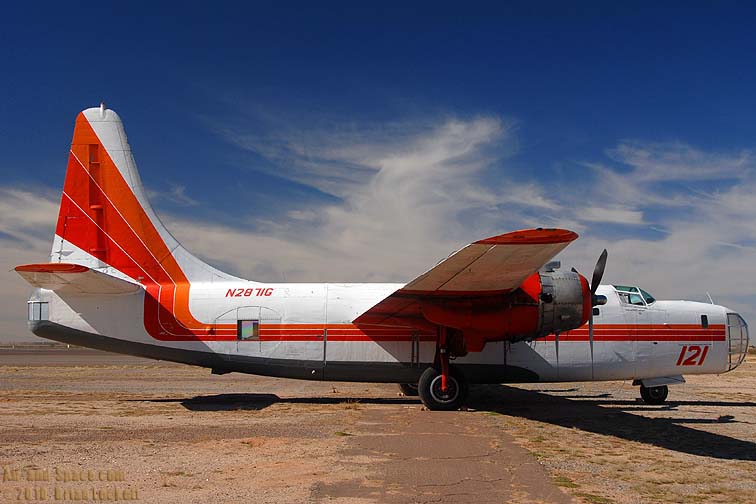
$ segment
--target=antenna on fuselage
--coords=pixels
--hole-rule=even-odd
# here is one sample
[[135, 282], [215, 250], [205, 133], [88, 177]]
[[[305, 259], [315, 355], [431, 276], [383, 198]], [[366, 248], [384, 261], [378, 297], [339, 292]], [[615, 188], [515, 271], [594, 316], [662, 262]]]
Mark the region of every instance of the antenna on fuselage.
[[715, 304], [709, 292], [707, 291], [706, 293], [709, 300], [712, 305]]

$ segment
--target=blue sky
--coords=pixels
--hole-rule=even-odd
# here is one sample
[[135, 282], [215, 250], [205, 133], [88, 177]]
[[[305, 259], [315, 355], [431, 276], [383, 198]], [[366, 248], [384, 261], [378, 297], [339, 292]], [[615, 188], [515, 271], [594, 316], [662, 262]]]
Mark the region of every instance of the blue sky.
[[[576, 3], [552, 2], [442, 3], [307, 3], [93, 2], [76, 7], [59, 3], [5, 6], [0, 24], [0, 168], [2, 172], [0, 232], [3, 272], [17, 263], [45, 260], [75, 114], [102, 101], [122, 115], [143, 179], [161, 216], [188, 248], [235, 273], [262, 280], [406, 281], [471, 239], [530, 225], [560, 225], [576, 229], [584, 238], [565, 251], [564, 260], [588, 271], [603, 246], [611, 252], [607, 278], [639, 283], [660, 297], [703, 299], [707, 290], [753, 319], [756, 230], [754, 223], [756, 112], [756, 9], [739, 3]], [[4, 272], [2, 331], [12, 337], [23, 333], [24, 284]]]

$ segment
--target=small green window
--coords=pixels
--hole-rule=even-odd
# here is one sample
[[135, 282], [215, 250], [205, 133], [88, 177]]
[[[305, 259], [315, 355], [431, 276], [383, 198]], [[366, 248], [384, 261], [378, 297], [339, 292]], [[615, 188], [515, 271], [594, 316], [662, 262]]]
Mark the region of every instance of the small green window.
[[259, 341], [259, 320], [237, 320], [237, 339], [241, 341]]

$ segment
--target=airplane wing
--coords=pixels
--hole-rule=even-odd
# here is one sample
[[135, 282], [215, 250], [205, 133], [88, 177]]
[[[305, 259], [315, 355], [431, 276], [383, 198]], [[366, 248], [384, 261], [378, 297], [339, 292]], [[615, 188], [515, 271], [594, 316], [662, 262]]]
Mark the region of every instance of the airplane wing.
[[125, 294], [137, 292], [143, 286], [107, 274], [82, 265], [65, 263], [45, 263], [43, 264], [32, 264], [16, 266], [15, 271], [30, 284], [35, 287], [47, 289], [62, 293], [85, 294]]
[[567, 230], [539, 228], [512, 232], [484, 239], [470, 244], [454, 253], [431, 269], [413, 280], [357, 317], [353, 324], [402, 325], [402, 319], [422, 317], [418, 300], [443, 297], [456, 298], [476, 298], [512, 292], [520, 286], [524, 280], [539, 269], [577, 237], [576, 233]]

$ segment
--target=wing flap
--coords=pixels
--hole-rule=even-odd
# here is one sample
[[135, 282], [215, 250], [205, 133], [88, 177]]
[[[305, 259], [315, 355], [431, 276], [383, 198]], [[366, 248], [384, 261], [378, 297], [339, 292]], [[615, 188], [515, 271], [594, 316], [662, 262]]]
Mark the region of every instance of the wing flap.
[[47, 289], [62, 293], [102, 295], [107, 294], [127, 294], [136, 292], [141, 289], [141, 285], [118, 278], [82, 265], [65, 263], [42, 263], [16, 266], [15, 271], [31, 285], [35, 287]]

